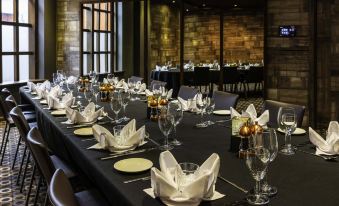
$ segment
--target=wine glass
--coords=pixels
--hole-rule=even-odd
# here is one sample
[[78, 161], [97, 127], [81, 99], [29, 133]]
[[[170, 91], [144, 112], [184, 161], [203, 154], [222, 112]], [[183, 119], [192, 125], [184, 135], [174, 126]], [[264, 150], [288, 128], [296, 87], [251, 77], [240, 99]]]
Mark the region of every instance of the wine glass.
[[113, 80], [114, 76], [115, 75], [110, 73], [108, 74], [107, 75], [107, 80], [112, 86], [114, 84]]
[[96, 108], [97, 108], [101, 107], [98, 105], [98, 99], [100, 92], [100, 83], [98, 84], [92, 84], [92, 91], [95, 98], [96, 106], [95, 104]]
[[198, 165], [194, 163], [184, 162], [185, 163], [180, 163], [176, 166], [175, 171], [175, 182], [177, 183], [178, 189], [178, 190], [181, 194], [182, 197], [182, 195], [184, 186], [190, 183], [196, 179], [196, 173], [199, 169], [199, 165]]
[[136, 83], [133, 79], [129, 78], [128, 79], [128, 85], [131, 97], [130, 99], [131, 101], [135, 101], [136, 99], [135, 91]]
[[285, 155], [294, 155], [295, 153], [294, 149], [291, 142], [291, 134], [295, 131], [296, 127], [296, 116], [294, 108], [290, 107], [280, 107], [278, 113], [278, 121], [279, 127], [281, 130], [285, 131], [285, 143], [280, 152]]
[[203, 95], [199, 92], [198, 91], [196, 102], [196, 106], [199, 111], [200, 111], [201, 119], [200, 123], [196, 124], [196, 127], [200, 128], [204, 128], [208, 126], [206, 122], [203, 122], [203, 116], [205, 112], [205, 110], [207, 106], [207, 98], [203, 98]]
[[59, 74], [57, 73], [53, 73], [53, 82], [54, 86], [59, 85], [60, 81], [59, 78]]
[[84, 95], [86, 99], [88, 102], [89, 104], [92, 100], [93, 94], [93, 92], [90, 88], [86, 88], [84, 92]]
[[253, 205], [261, 205], [266, 204], [269, 202], [269, 198], [265, 195], [261, 193], [261, 189], [260, 182], [265, 176], [266, 172], [266, 169], [270, 159], [270, 153], [268, 149], [264, 146], [263, 142], [265, 141], [262, 137], [262, 135], [257, 134], [259, 135], [255, 135], [254, 139], [255, 139], [254, 147], [249, 148], [246, 153], [246, 165], [250, 171], [250, 172], [256, 183], [255, 187], [254, 192], [253, 194], [249, 194], [245, 197], [249, 203]]
[[123, 110], [124, 117], [121, 118], [123, 122], [124, 121], [128, 121], [131, 119], [127, 117], [126, 114], [126, 108], [130, 100], [130, 93], [128, 92], [122, 92], [121, 94], [120, 92], [122, 102]]
[[[270, 128], [270, 129], [263, 131], [262, 137], [268, 141], [264, 141], [265, 144], [267, 144], [265, 147], [266, 149], [267, 147], [270, 153], [269, 163], [273, 162], [277, 155], [278, 151], [278, 143], [276, 131], [274, 129]], [[268, 169], [266, 169], [266, 175], [264, 181], [263, 179], [262, 188], [261, 187], [263, 194], [270, 196], [277, 194], [277, 188], [274, 186], [272, 186], [267, 183], [267, 179]]]
[[173, 149], [173, 146], [168, 143], [168, 137], [173, 128], [174, 123], [174, 119], [173, 115], [167, 113], [167, 108], [165, 107], [164, 106], [161, 110], [161, 112], [158, 118], [158, 124], [161, 131], [165, 137], [165, 142], [163, 146], [160, 146], [160, 149], [163, 150], [169, 150]]
[[173, 145], [179, 145], [183, 144], [181, 142], [177, 140], [177, 125], [179, 125], [183, 118], [183, 113], [182, 106], [180, 102], [170, 102], [168, 105], [167, 113], [171, 115], [173, 115], [174, 119], [173, 125], [174, 135], [174, 140], [170, 143]]
[[212, 120], [211, 122], [211, 114], [213, 113], [215, 106], [215, 104], [214, 99], [210, 98], [207, 98], [207, 103], [206, 112], [208, 115], [208, 121], [206, 121], [206, 124], [209, 126], [215, 124]]
[[89, 77], [92, 83], [95, 82], [96, 77], [97, 75], [96, 71], [92, 70], [94, 71], [90, 71], [89, 73]]
[[120, 122], [118, 118], [118, 115], [122, 107], [121, 98], [119, 94], [115, 94], [111, 99], [110, 105], [112, 110], [115, 114], [115, 122], [118, 123]]

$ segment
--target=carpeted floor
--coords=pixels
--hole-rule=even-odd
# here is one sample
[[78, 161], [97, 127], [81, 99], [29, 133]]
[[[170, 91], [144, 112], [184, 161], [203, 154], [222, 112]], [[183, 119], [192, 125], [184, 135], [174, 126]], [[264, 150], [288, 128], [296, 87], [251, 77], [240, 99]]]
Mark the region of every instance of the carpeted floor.
[[[29, 164], [28, 170], [24, 184], [24, 189], [22, 193], [20, 193], [20, 187], [21, 181], [17, 186], [16, 182], [20, 164], [21, 159], [23, 152], [24, 146], [21, 146], [19, 154], [16, 163], [14, 170], [11, 170], [12, 161], [14, 156], [15, 151], [19, 134], [16, 128], [13, 129], [11, 129], [10, 137], [9, 146], [6, 151], [3, 163], [0, 167], [0, 205], [4, 206], [8, 206], [13, 205], [13, 206], [24, 205], [29, 185], [30, 179], [32, 172], [32, 166], [33, 165]], [[240, 98], [237, 105], [237, 110], [240, 111], [245, 110], [250, 103], [253, 103], [257, 110], [257, 111], [261, 111], [263, 103], [263, 99], [256, 97], [249, 98]], [[46, 188], [42, 186], [40, 193], [37, 205], [43, 205], [46, 193]], [[31, 194], [30, 199], [29, 205], [34, 205], [34, 197], [36, 189], [38, 178], [35, 178], [35, 180]], [[2, 135], [4, 130], [5, 124], [4, 122], [0, 122], [0, 142], [2, 142]]]

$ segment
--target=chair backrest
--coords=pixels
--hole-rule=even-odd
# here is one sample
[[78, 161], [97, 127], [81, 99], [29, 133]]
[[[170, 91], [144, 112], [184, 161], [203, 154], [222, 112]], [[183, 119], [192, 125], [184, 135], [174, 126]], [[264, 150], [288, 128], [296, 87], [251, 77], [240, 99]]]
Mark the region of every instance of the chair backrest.
[[29, 131], [27, 135], [27, 139], [28, 145], [36, 164], [37, 164], [39, 170], [42, 174], [47, 184], [48, 185], [49, 185], [54, 172], [55, 172], [55, 168], [53, 163], [48, 153], [48, 150], [40, 132], [38, 128], [34, 127]]
[[250, 67], [250, 68], [247, 72], [244, 78], [245, 82], [250, 83], [260, 83], [264, 81], [263, 68], [264, 67]]
[[220, 91], [214, 91], [213, 94], [213, 98], [215, 102], [215, 108], [216, 110], [225, 109], [229, 110], [231, 106], [232, 107], [235, 108], [239, 97], [239, 95], [226, 92]]
[[236, 67], [223, 67], [223, 83], [226, 84], [234, 84], [239, 82], [240, 80], [240, 76], [238, 70], [238, 68]]
[[26, 143], [27, 141], [27, 135], [30, 129], [30, 127], [26, 119], [25, 118], [24, 114], [22, 112], [21, 108], [17, 106], [15, 106], [10, 112], [9, 114], [18, 130], [20, 135], [24, 140]]
[[210, 72], [210, 68], [208, 67], [194, 67], [194, 85], [198, 86], [201, 85], [208, 85], [210, 82], [210, 77], [209, 79]]
[[0, 91], [0, 107], [1, 113], [5, 116], [6, 120], [9, 116], [10, 109], [8, 107], [6, 103], [6, 99], [10, 94], [11, 96], [11, 92], [6, 88], [5, 88]]
[[138, 81], [142, 82], [143, 80], [143, 78], [142, 77], [132, 76], [128, 79], [130, 79], [130, 81], [134, 82], [138, 82]]
[[151, 91], [153, 89], [159, 89], [161, 87], [166, 87], [167, 83], [167, 82], [160, 81], [156, 80], [152, 80], [150, 86]]
[[52, 177], [48, 190], [48, 192], [50, 200], [54, 206], [77, 206], [78, 204], [74, 195], [74, 193], [71, 185], [69, 181], [64, 172], [60, 169], [59, 169], [57, 170], [56, 170]]
[[12, 95], [9, 95], [6, 99], [5, 101], [7, 106], [9, 110], [13, 110], [12, 109], [17, 106], [17, 103]]
[[265, 110], [269, 110], [269, 122], [268, 124], [272, 127], [278, 127], [278, 121], [277, 119], [280, 106], [281, 107], [291, 107], [295, 109], [297, 120], [297, 126], [300, 127], [302, 126], [303, 119], [305, 110], [305, 106], [303, 106], [287, 103], [271, 100], [265, 100], [263, 108], [264, 112]]
[[199, 92], [194, 88], [186, 86], [181, 86], [179, 90], [178, 97], [180, 97], [185, 100], [187, 100], [193, 98], [194, 98], [194, 96]]

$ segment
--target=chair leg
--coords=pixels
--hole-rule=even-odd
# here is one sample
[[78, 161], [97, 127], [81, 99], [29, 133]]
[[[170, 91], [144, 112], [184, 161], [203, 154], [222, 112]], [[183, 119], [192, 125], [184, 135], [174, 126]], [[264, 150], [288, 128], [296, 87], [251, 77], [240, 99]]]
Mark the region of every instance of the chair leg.
[[34, 204], [33, 205], [35, 206], [36, 205], [39, 198], [39, 194], [42, 180], [42, 177], [41, 174], [38, 182], [36, 193], [35, 195]]
[[6, 121], [5, 125], [5, 129], [2, 136], [2, 141], [0, 151], [0, 155], [1, 153], [2, 152], [5, 140], [5, 138], [9, 125]]
[[18, 186], [19, 183], [22, 170], [22, 169], [26, 155], [27, 150], [27, 146], [25, 145], [24, 151], [22, 157], [19, 170], [16, 183]]
[[21, 144], [21, 135], [18, 140], [17, 146], [15, 154], [12, 165], [12, 171], [14, 168], [17, 157], [17, 153], [18, 155], [19, 148]]
[[25, 167], [24, 172], [22, 179], [20, 188], [20, 192], [22, 192], [23, 191], [24, 183], [28, 167], [30, 160], [30, 153], [28, 153]]
[[10, 130], [12, 128], [9, 128], [7, 132], [6, 137], [3, 141], [5, 141], [4, 144], [3, 151], [0, 163], [0, 165], [2, 165], [5, 153], [6, 153], [6, 147], [8, 143], [8, 141]]
[[36, 170], [36, 165], [34, 165], [33, 170], [31, 177], [29, 188], [26, 198], [25, 204], [26, 206], [28, 205], [31, 191], [33, 182], [34, 181], [34, 177]]

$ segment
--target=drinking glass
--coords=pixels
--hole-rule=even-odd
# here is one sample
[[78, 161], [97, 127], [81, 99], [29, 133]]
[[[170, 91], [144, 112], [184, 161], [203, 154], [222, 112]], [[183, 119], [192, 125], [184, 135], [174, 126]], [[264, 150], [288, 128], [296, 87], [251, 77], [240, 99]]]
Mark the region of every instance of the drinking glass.
[[118, 115], [122, 107], [121, 98], [119, 95], [113, 95], [113, 97], [111, 99], [110, 105], [112, 110], [115, 114], [115, 122], [118, 123], [120, 122], [118, 118]]
[[182, 106], [180, 102], [170, 102], [168, 105], [167, 113], [171, 115], [173, 115], [174, 119], [173, 125], [174, 135], [174, 140], [170, 143], [173, 145], [179, 145], [183, 144], [181, 142], [176, 139], [178, 139], [177, 134], [177, 125], [179, 125], [183, 118], [183, 113]]
[[59, 85], [60, 81], [59, 82], [59, 77], [58, 73], [53, 73], [53, 82], [54, 86]]
[[196, 100], [196, 106], [199, 111], [200, 111], [201, 119], [200, 123], [196, 124], [196, 127], [200, 128], [204, 128], [208, 126], [203, 120], [203, 116], [206, 110], [207, 104], [207, 98], [203, 98], [202, 94], [199, 92], [197, 95], [198, 98]]
[[179, 163], [176, 167], [175, 176], [175, 180], [177, 184], [178, 188], [178, 190], [181, 194], [182, 197], [182, 195], [184, 186], [194, 181], [196, 177], [196, 172], [198, 171], [199, 167], [197, 164], [186, 162], [182, 163]]
[[131, 119], [127, 117], [126, 114], [126, 108], [130, 100], [130, 93], [126, 92], [122, 92], [121, 94], [120, 92], [122, 102], [123, 110], [124, 117], [121, 118], [123, 122], [124, 121], [128, 121]]
[[215, 124], [212, 120], [211, 122], [211, 114], [213, 113], [215, 106], [215, 104], [214, 99], [208, 98], [207, 101], [206, 113], [208, 114], [208, 121], [206, 121], [206, 124], [209, 126]]
[[284, 131], [285, 131], [285, 143], [280, 152], [285, 155], [294, 155], [295, 153], [294, 149], [291, 142], [291, 134], [295, 131], [296, 127], [296, 116], [294, 108], [290, 107], [280, 107], [278, 113], [278, 120], [279, 128]]
[[107, 73], [107, 80], [112, 86], [114, 82], [113, 83], [114, 74], [109, 73], [108, 75]]
[[119, 78], [117, 77], [113, 77], [113, 83], [115, 87], [118, 83], [119, 81]]
[[98, 84], [93, 84], [92, 87], [93, 94], [95, 98], [96, 106], [95, 104], [96, 108], [97, 108], [101, 107], [98, 105], [98, 99], [100, 92], [100, 83]]
[[270, 157], [270, 153], [269, 150], [264, 147], [260, 146], [257, 147], [249, 148], [246, 153], [246, 165], [248, 168], [250, 172], [256, 183], [255, 187], [254, 192], [253, 194], [247, 194], [246, 198], [248, 202], [249, 203], [253, 205], [261, 205], [266, 204], [269, 202], [269, 198], [265, 195], [261, 193], [260, 188], [261, 190], [260, 182], [264, 177], [265, 175], [267, 166], [269, 162]]
[[84, 95], [86, 99], [88, 102], [89, 104], [92, 100], [93, 94], [93, 92], [90, 88], [86, 88], [84, 92]]
[[126, 139], [122, 133], [121, 132], [124, 127], [124, 125], [118, 125], [113, 127], [113, 131], [114, 137], [117, 143], [117, 144], [121, 146], [125, 144]]
[[[173, 149], [173, 146], [168, 143], [168, 137], [173, 128], [174, 123], [174, 119], [173, 115], [171, 115], [166, 112], [161, 112], [158, 118], [158, 124], [161, 131], [165, 137], [165, 141], [164, 145], [159, 148], [162, 150], [169, 150]], [[163, 106], [162, 110], [165, 109]]]
[[128, 81], [128, 85], [131, 97], [130, 99], [131, 101], [135, 101], [136, 99], [136, 94], [135, 90], [136, 84], [134, 80], [133, 82], [133, 80], [129, 78]]
[[[278, 144], [276, 131], [274, 129], [270, 128], [270, 129], [263, 131], [262, 135], [263, 136], [261, 137], [268, 141], [264, 141], [265, 147], [266, 149], [267, 147], [270, 153], [269, 162], [269, 163], [273, 162], [277, 155], [278, 151]], [[262, 190], [263, 194], [270, 196], [277, 194], [277, 188], [274, 186], [269, 185], [267, 181], [268, 170], [268, 166], [266, 170], [266, 175], [263, 181], [262, 186]]]
[[92, 82], [92, 83], [96, 83], [95, 82], [97, 75], [96, 71], [92, 70], [94, 71], [90, 71], [89, 73], [89, 77]]

